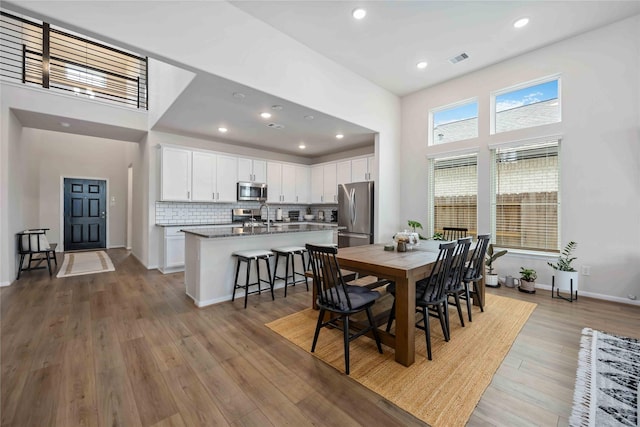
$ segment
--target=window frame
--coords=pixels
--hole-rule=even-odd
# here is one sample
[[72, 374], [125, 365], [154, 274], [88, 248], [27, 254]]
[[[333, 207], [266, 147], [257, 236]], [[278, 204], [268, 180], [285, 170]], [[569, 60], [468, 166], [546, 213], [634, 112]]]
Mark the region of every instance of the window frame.
[[[428, 146], [444, 145], [467, 140], [479, 137], [480, 109], [479, 97], [472, 97], [445, 105], [433, 108], [429, 110], [428, 121]], [[444, 142], [440, 144], [435, 141], [434, 134], [434, 113], [436, 113], [470, 104], [476, 103], [478, 113], [476, 119], [477, 119], [476, 132], [476, 136], [452, 141]]]
[[[552, 136], [541, 137], [524, 140], [512, 141], [506, 143], [494, 144], [489, 145], [490, 155], [490, 214], [491, 242], [500, 247], [508, 248], [510, 252], [517, 253], [526, 253], [531, 255], [548, 256], [556, 256], [560, 251], [561, 240], [562, 198], [562, 183], [561, 179], [562, 175], [561, 171], [562, 165], [561, 148], [563, 139], [562, 135], [550, 135]], [[498, 150], [510, 148], [515, 149], [524, 149], [549, 142], [555, 141], [557, 145], [557, 169], [558, 179], [557, 183], [558, 187], [557, 194], [557, 213], [556, 217], [557, 227], [557, 234], [556, 249], [535, 249], [524, 247], [517, 247], [497, 244], [497, 191], [496, 193], [497, 180], [496, 155]]]
[[435, 165], [436, 161], [440, 160], [470, 157], [475, 157], [476, 176], [475, 180], [476, 186], [476, 219], [475, 217], [476, 228], [479, 227], [478, 222], [479, 209], [478, 205], [479, 177], [479, 160], [480, 154], [478, 148], [460, 151], [448, 152], [428, 157], [428, 187], [427, 204], [428, 208], [427, 231], [430, 233], [428, 237], [434, 236], [436, 220], [435, 215]]
[[[562, 122], [562, 108], [563, 104], [562, 97], [562, 75], [559, 73], [531, 80], [490, 92], [490, 113], [489, 134], [492, 135], [502, 134], [509, 132], [539, 127]], [[498, 96], [546, 83], [557, 80], [557, 99], [559, 104], [558, 107], [558, 121], [544, 124], [525, 127], [496, 132], [496, 99]]]

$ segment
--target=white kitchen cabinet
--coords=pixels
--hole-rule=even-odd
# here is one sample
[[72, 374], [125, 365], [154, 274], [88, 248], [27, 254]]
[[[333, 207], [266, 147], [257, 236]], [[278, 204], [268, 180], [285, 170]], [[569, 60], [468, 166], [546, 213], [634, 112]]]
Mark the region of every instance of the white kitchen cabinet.
[[277, 162], [267, 162], [267, 177], [266, 181], [268, 188], [267, 195], [268, 193], [267, 201], [270, 203], [277, 203], [282, 202], [282, 164]]
[[346, 160], [344, 161], [337, 162], [336, 168], [337, 170], [336, 175], [337, 181], [337, 185], [348, 183], [352, 182], [352, 164], [351, 160]]
[[300, 203], [310, 203], [310, 167], [305, 166], [294, 165], [295, 173], [295, 183], [296, 193], [295, 202]]
[[267, 182], [267, 162], [263, 160], [244, 158], [238, 158], [238, 181], [256, 182], [263, 183]]
[[330, 163], [324, 165], [323, 170], [323, 203], [337, 203], [337, 167], [336, 163]]
[[191, 200], [191, 180], [192, 154], [191, 150], [163, 146], [161, 149], [161, 195], [160, 199], [164, 201], [187, 201]]
[[324, 169], [322, 164], [317, 166], [311, 166], [311, 190], [310, 194], [311, 198], [310, 203], [322, 203], [322, 199], [324, 194]]
[[351, 160], [351, 182], [374, 181], [375, 179], [375, 175], [374, 171], [375, 165], [375, 156], [369, 157], [364, 157]]
[[237, 198], [236, 191], [237, 159], [233, 156], [229, 156], [207, 152], [194, 151], [192, 161], [192, 194], [191, 201], [212, 202], [235, 202]]
[[237, 185], [238, 167], [237, 158], [233, 156], [218, 154], [216, 160], [216, 189], [217, 197], [216, 202], [237, 202]]
[[290, 164], [282, 164], [282, 201], [288, 203], [293, 203], [297, 202], [296, 198], [297, 194], [296, 189], [296, 178], [295, 167]]

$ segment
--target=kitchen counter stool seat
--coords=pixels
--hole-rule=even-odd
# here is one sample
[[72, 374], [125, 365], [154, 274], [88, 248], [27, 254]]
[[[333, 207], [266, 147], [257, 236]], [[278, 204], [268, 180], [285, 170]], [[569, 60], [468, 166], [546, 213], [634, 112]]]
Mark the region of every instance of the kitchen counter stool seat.
[[[284, 279], [284, 295], [286, 299], [288, 285], [294, 285], [304, 281], [306, 286], [307, 291], [309, 290], [308, 279], [305, 273], [305, 255], [307, 251], [306, 247], [296, 246], [285, 246], [271, 249], [275, 254], [276, 258], [274, 270], [274, 283], [276, 279]], [[278, 276], [278, 268], [280, 257], [284, 257], [285, 261], [285, 276]], [[301, 262], [301, 272], [296, 271], [295, 266], [295, 255], [299, 255]], [[289, 270], [289, 266], [291, 266], [291, 273]]]
[[[246, 310], [248, 294], [259, 293], [263, 290], [262, 283], [267, 283], [273, 300], [275, 299], [273, 290], [274, 282], [271, 272], [269, 260], [274, 254], [268, 250], [256, 249], [258, 250], [245, 250], [233, 252], [232, 256], [236, 257], [236, 270], [232, 300], [234, 302], [236, 289], [245, 289], [244, 306]], [[246, 278], [244, 284], [238, 283], [240, 269], [242, 263], [246, 263]], [[266, 263], [268, 280], [262, 279], [260, 272], [260, 259]], [[252, 261], [255, 261], [256, 269], [256, 282], [250, 282], [251, 267]], [[249, 286], [256, 286], [259, 288], [249, 292]]]

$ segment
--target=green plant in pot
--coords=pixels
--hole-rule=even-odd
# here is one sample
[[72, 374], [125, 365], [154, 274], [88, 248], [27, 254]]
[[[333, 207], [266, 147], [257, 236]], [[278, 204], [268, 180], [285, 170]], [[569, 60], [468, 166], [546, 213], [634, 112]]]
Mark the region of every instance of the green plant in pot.
[[537, 272], [533, 269], [521, 267], [520, 272], [520, 284], [518, 289], [522, 292], [531, 293], [535, 293], [535, 281], [537, 278]]
[[485, 281], [485, 285], [491, 287], [500, 287], [497, 274], [494, 273], [494, 268], [493, 264], [496, 260], [498, 258], [506, 254], [508, 250], [503, 250], [495, 251], [493, 244], [490, 244], [487, 249], [485, 260], [485, 264], [488, 268], [488, 272]]
[[[411, 227], [414, 233], [417, 233], [416, 229], [423, 229], [423, 227], [420, 222], [411, 220], [408, 220], [408, 226]], [[419, 239], [422, 240], [427, 240], [426, 237], [425, 237], [418, 233]]]
[[571, 265], [577, 258], [573, 256], [573, 251], [577, 248], [577, 243], [574, 241], [570, 241], [564, 248], [558, 258], [556, 263], [547, 262], [547, 264], [555, 270], [553, 282], [554, 287], [559, 290], [578, 291], [578, 271]]

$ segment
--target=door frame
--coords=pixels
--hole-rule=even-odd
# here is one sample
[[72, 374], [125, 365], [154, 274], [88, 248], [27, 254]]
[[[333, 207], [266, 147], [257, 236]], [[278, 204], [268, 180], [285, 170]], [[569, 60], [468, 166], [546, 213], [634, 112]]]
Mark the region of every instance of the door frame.
[[61, 244], [57, 245], [60, 252], [64, 252], [64, 240], [65, 236], [64, 221], [64, 195], [65, 197], [64, 181], [66, 178], [71, 179], [75, 179], [96, 180], [105, 181], [106, 209], [107, 221], [105, 222], [106, 244], [105, 249], [110, 248], [109, 231], [110, 214], [109, 210], [110, 206], [109, 185], [109, 179], [105, 177], [72, 176], [70, 175], [60, 175], [60, 189], [59, 193], [60, 207], [59, 213], [60, 225], [60, 240]]

